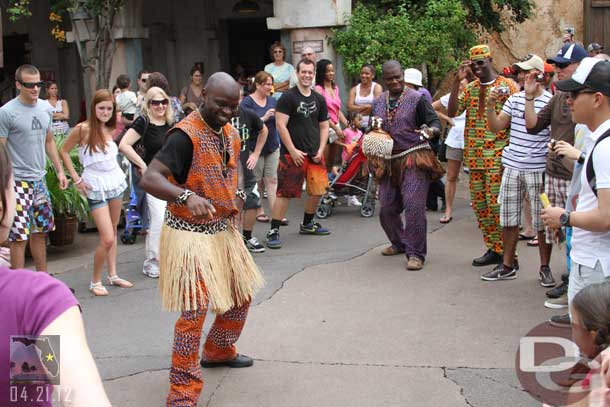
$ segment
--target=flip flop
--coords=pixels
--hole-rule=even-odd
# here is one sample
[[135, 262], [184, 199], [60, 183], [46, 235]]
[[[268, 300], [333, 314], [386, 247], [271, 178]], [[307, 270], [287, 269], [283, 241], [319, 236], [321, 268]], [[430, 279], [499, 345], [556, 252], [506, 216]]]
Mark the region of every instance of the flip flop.
[[452, 216], [448, 217], [444, 215], [440, 218], [439, 222], [442, 224], [447, 224], [451, 222], [452, 220]]
[[281, 225], [284, 226], [290, 225], [289, 224], [289, 220], [287, 218], [283, 218], [281, 221]]
[[268, 223], [270, 221], [269, 217], [265, 214], [260, 214], [256, 216], [256, 220], [259, 222], [264, 223]]
[[536, 238], [537, 237], [536, 235], [532, 236], [527, 236], [521, 233], [519, 235], [519, 240], [532, 240]]
[[527, 242], [527, 246], [534, 247], [538, 246], [539, 244], [538, 238], [536, 237]]

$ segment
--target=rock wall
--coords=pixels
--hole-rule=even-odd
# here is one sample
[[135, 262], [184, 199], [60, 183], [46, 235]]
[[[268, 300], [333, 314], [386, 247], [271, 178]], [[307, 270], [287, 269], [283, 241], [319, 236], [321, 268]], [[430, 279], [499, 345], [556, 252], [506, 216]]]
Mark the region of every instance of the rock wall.
[[502, 33], [487, 34], [481, 36], [481, 41], [486, 42], [491, 46], [495, 66], [500, 70], [526, 55], [531, 53], [536, 54], [545, 59], [556, 54], [562, 45], [562, 39], [565, 27], [574, 27], [576, 32], [575, 41], [582, 43], [584, 31], [584, 8], [583, 1], [563, 0], [536, 0], [534, 13], [532, 17], [523, 23], [510, 28]]

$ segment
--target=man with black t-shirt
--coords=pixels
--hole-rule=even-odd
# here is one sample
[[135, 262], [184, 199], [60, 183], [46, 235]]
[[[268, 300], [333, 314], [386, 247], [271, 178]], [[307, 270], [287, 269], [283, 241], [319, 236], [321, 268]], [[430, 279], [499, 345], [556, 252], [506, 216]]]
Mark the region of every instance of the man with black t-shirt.
[[279, 229], [282, 220], [286, 213], [291, 198], [300, 198], [303, 182], [306, 178], [308, 198], [305, 202], [303, 222], [300, 226], [300, 234], [327, 235], [331, 232], [313, 220], [317, 204], [328, 186], [328, 180], [323, 155], [328, 138], [329, 117], [326, 103], [323, 97], [311, 89], [315, 71], [315, 63], [303, 58], [296, 66], [298, 82], [297, 86], [284, 93], [278, 102], [276, 110], [276, 124], [282, 144], [278, 172], [278, 182], [277, 199], [272, 211], [271, 228], [267, 234], [267, 247], [274, 249], [281, 248]]
[[[253, 253], [265, 252], [265, 248], [260, 243], [256, 237], [252, 236], [253, 227], [256, 221], [256, 213], [261, 206], [260, 199], [260, 194], [254, 191], [256, 184], [256, 179], [253, 171], [266, 141], [268, 133], [268, 129], [255, 112], [240, 105], [238, 115], [231, 119], [231, 124], [238, 130], [242, 143], [242, 150], [240, 153], [240, 163], [242, 176], [239, 177], [240, 183], [246, 196], [243, 209], [242, 221], [244, 242], [249, 251]], [[243, 87], [242, 89], [242, 99], [243, 97]]]

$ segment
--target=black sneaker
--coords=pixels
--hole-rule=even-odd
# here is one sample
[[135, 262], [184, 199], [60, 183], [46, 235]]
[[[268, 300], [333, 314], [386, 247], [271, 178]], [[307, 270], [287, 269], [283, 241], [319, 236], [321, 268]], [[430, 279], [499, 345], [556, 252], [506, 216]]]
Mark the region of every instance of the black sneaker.
[[554, 287], [556, 284], [550, 268], [550, 267], [546, 265], [540, 267], [539, 274], [540, 285], [544, 287]]
[[489, 249], [482, 257], [476, 258], [472, 261], [472, 265], [477, 267], [497, 264], [501, 264], [503, 259], [501, 255]]
[[244, 242], [248, 250], [253, 253], [260, 253], [265, 251], [265, 250], [264, 246], [260, 244], [259, 240], [255, 237], [252, 237], [248, 240], [244, 238]]
[[552, 317], [549, 319], [549, 323], [553, 326], [561, 328], [571, 328], [571, 322], [569, 314], [564, 314], [566, 315], [556, 315]]
[[516, 279], [517, 275], [518, 267], [505, 267], [503, 264], [499, 264], [491, 271], [482, 275], [481, 274], [481, 279], [485, 281], [492, 281], [507, 280]]
[[564, 282], [563, 281], [560, 285], [546, 292], [546, 296], [549, 298], [554, 299], [558, 298], [567, 293], [568, 289], [568, 284]]

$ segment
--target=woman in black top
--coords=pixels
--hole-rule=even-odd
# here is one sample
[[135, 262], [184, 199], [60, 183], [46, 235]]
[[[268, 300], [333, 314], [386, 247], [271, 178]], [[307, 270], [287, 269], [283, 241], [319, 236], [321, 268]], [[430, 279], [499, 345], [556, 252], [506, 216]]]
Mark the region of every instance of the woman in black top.
[[[174, 113], [170, 105], [170, 98], [160, 87], [152, 87], [146, 92], [142, 106], [141, 115], [134, 122], [131, 127], [125, 134], [119, 146], [120, 151], [136, 166], [139, 172], [143, 174], [157, 152], [161, 149], [165, 135], [174, 122]], [[150, 220], [149, 229], [146, 240], [146, 259], [144, 263], [143, 274], [153, 278], [159, 277], [159, 238], [165, 210], [165, 201], [160, 200], [147, 193], [146, 198]], [[144, 158], [140, 156], [133, 147], [137, 145], [143, 145], [145, 151]]]

